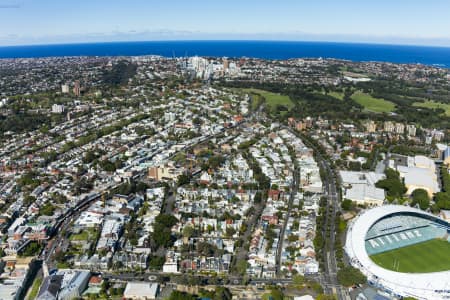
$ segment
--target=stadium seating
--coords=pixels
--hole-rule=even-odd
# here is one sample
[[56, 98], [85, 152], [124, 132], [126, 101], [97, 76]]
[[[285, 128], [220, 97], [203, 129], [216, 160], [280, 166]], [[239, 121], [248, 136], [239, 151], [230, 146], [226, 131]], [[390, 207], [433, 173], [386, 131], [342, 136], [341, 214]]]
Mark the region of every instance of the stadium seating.
[[366, 236], [366, 250], [369, 255], [372, 255], [399, 248], [415, 244], [433, 239], [446, 237], [449, 229], [442, 225], [426, 219], [410, 215], [394, 215], [380, 220], [371, 227]]

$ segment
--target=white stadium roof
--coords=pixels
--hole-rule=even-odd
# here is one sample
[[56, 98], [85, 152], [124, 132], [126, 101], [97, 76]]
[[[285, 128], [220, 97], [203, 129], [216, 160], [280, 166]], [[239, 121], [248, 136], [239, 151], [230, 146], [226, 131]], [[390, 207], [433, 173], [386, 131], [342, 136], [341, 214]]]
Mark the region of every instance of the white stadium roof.
[[350, 259], [352, 265], [358, 268], [367, 276], [369, 280], [384, 288], [402, 296], [410, 296], [421, 299], [446, 299], [450, 298], [450, 271], [427, 273], [403, 273], [391, 271], [383, 268], [374, 263], [369, 257], [366, 251], [365, 242], [366, 235], [371, 226], [382, 218], [386, 216], [403, 212], [429, 216], [437, 219], [437, 217], [423, 211], [414, 208], [398, 205], [387, 205], [368, 210], [363, 213], [353, 222], [349, 226], [346, 240], [345, 249]]

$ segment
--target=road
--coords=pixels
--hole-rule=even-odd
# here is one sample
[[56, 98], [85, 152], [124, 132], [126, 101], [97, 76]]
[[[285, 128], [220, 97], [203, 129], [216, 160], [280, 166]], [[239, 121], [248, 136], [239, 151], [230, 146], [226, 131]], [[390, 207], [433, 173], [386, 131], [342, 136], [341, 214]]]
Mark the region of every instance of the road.
[[[322, 234], [323, 234], [325, 240], [324, 255], [324, 265], [325, 271], [319, 279], [321, 283], [324, 287], [324, 291], [328, 294], [336, 294], [338, 298], [344, 300], [351, 299], [346, 288], [340, 285], [337, 279], [337, 270], [338, 272], [337, 262], [335, 254], [335, 246], [336, 230], [335, 226], [336, 222], [336, 215], [340, 210], [340, 194], [337, 187], [337, 177], [329, 161], [322, 156], [321, 153], [317, 147], [306, 139], [301, 137], [298, 133], [287, 127], [292, 132], [301, 138], [305, 145], [313, 149], [316, 155], [316, 160], [321, 168], [324, 172], [325, 176], [323, 184], [324, 188], [324, 193], [327, 198], [327, 204], [325, 218], [325, 223]], [[330, 228], [328, 237], [326, 228]]]
[[299, 187], [300, 175], [299, 171], [300, 172], [299, 168], [295, 167], [293, 174], [293, 181], [291, 185], [291, 189], [289, 198], [288, 207], [280, 234], [279, 239], [277, 250], [276, 263], [276, 272], [278, 276], [279, 276], [281, 268], [281, 257], [283, 246], [285, 234], [285, 232], [289, 218], [292, 208], [293, 201], [298, 191]]
[[[143, 281], [154, 281], [161, 277], [169, 276], [174, 274], [163, 273], [160, 271], [156, 271], [152, 272], [148, 271], [148, 272], [141, 273], [131, 272], [127, 273], [123, 272], [119, 273], [106, 272], [102, 272], [102, 277], [108, 279], [119, 281], [128, 281], [132, 280]], [[291, 284], [293, 279], [285, 278], [253, 278], [249, 280], [249, 284], [266, 284], [270, 285], [279, 284]], [[243, 277], [241, 276], [236, 276], [230, 275], [225, 277], [224, 278], [232, 285], [242, 285]], [[192, 275], [206, 280], [212, 277], [208, 275], [198, 274]], [[190, 276], [190, 275], [180, 273], [175, 275], [184, 276]], [[221, 276], [214, 279], [222, 280]], [[312, 279], [317, 279], [314, 277], [306, 277]]]
[[[327, 213], [325, 229], [329, 225], [331, 234], [327, 242], [325, 253], [325, 274], [313, 277], [324, 285], [326, 293], [331, 294], [336, 292], [339, 299], [348, 299], [348, 291], [337, 283], [337, 265], [334, 250], [335, 232], [336, 234], [335, 225], [336, 213], [340, 210], [339, 199], [339, 194], [337, 190], [336, 178], [329, 162], [324, 159], [313, 145], [309, 145], [304, 139], [305, 144], [313, 148], [317, 154], [318, 162], [327, 175], [324, 186], [327, 197], [327, 212], [330, 211], [330, 214]], [[78, 215], [88, 205], [84, 205], [75, 210], [69, 211], [55, 233], [50, 249], [44, 250], [40, 257], [51, 267], [55, 266], [52, 259], [55, 249], [63, 243], [65, 237], [61, 234], [66, 231]], [[293, 201], [299, 185], [299, 170], [295, 169], [294, 174], [294, 178], [289, 199], [288, 208], [280, 236], [276, 260], [277, 264], [277, 273], [280, 271], [281, 253], [287, 223], [291, 210]], [[104, 277], [118, 280], [149, 280], [149, 276], [161, 275], [161, 272], [148, 272], [143, 274], [129, 273], [116, 274], [110, 273], [104, 273]], [[251, 218], [247, 222], [248, 226], [246, 231], [243, 235], [243, 240], [248, 241], [252, 231], [257, 223], [260, 215], [264, 207], [264, 203], [255, 206], [255, 211]], [[281, 284], [290, 283], [292, 279], [273, 278], [275, 279], [251, 279], [251, 283], [256, 283]], [[233, 284], [242, 284], [242, 276], [230, 276], [229, 278]], [[236, 260], [246, 258], [247, 251], [237, 251]], [[174, 199], [174, 195], [171, 195], [164, 212], [171, 212], [171, 203]], [[217, 136], [213, 135], [206, 138], [203, 142]], [[242, 123], [226, 130], [241, 126]], [[97, 197], [100, 197], [100, 192]]]
[[[329, 295], [336, 292], [338, 299], [351, 299], [346, 288], [340, 285], [337, 279], [337, 270], [338, 272], [337, 262], [335, 254], [335, 241], [337, 232], [336, 228], [336, 215], [340, 208], [340, 195], [338, 192], [336, 178], [335, 174], [328, 161], [326, 160], [318, 153], [319, 162], [323, 170], [325, 170], [326, 175], [325, 184], [325, 190], [327, 197], [327, 209], [324, 230], [330, 227], [329, 236], [325, 236], [325, 250], [324, 254], [325, 270], [324, 278], [325, 280], [325, 289]], [[322, 234], [326, 235], [327, 231]]]
[[[56, 249], [62, 246], [65, 239], [63, 235], [72, 223], [80, 214], [83, 211], [87, 208], [89, 204], [101, 197], [102, 193], [115, 188], [120, 184], [116, 184], [96, 193], [92, 196], [83, 200], [72, 209], [67, 211], [64, 215], [60, 217], [60, 220], [55, 227], [53, 235], [47, 242], [48, 247], [44, 247], [38, 258], [43, 260], [45, 266], [44, 270], [46, 271], [50, 270], [56, 266], [53, 257]], [[224, 131], [232, 130], [238, 128], [247, 122], [245, 120], [241, 122], [227, 128], [226, 128], [221, 132], [207, 136], [199, 141], [199, 144], [204, 143], [224, 133]], [[165, 207], [163, 212], [168, 213], [172, 212], [172, 207], [175, 200], [175, 193], [171, 193], [166, 201]], [[172, 157], [181, 152], [189, 149], [198, 144], [186, 146], [173, 154]]]
[[265, 206], [265, 200], [262, 200], [262, 202], [258, 204], [254, 205], [255, 210], [250, 219], [247, 219], [245, 224], [247, 225], [246, 230], [242, 235], [240, 239], [243, 241], [241, 246], [237, 249], [236, 250], [236, 254], [234, 257], [232, 263], [234, 267], [238, 261], [245, 260], [247, 259], [248, 252], [245, 241], [250, 241], [250, 239], [251, 235], [257, 225], [258, 225], [260, 217], [262, 213]]

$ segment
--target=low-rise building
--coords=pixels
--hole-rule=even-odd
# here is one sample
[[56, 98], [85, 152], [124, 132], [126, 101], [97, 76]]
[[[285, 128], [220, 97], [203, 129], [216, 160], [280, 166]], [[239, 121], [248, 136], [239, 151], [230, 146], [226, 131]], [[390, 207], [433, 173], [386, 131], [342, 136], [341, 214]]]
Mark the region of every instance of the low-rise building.
[[342, 185], [343, 193], [344, 198], [349, 199], [356, 202], [357, 204], [374, 206], [378, 206], [382, 205], [385, 199], [385, 191], [382, 189], [376, 187], [375, 184], [380, 180], [385, 178], [385, 174], [380, 174], [373, 172], [362, 172], [344, 171], [340, 171], [340, 176], [342, 181]]
[[159, 294], [159, 285], [158, 283], [150, 282], [128, 282], [125, 289], [123, 297], [127, 299], [145, 300], [149, 300], [156, 299], [158, 294]]

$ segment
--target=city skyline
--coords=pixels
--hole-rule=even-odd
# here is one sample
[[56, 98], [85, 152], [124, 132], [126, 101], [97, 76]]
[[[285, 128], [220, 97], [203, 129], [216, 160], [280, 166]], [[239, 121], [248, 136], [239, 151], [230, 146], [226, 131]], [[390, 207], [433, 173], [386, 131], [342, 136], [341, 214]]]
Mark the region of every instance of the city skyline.
[[450, 33], [446, 30], [450, 25], [446, 15], [450, 8], [450, 3], [442, 0], [435, 0], [425, 3], [418, 1], [397, 1], [393, 3], [385, 0], [374, 3], [362, 3], [352, 0], [337, 3], [327, 0], [310, 3], [287, 0], [277, 4], [266, 1], [247, 1], [243, 3], [234, 0], [225, 2], [210, 3], [202, 0], [189, 3], [177, 0], [166, 3], [159, 3], [137, 0], [125, 3], [117, 1], [112, 3], [101, 0], [93, 2], [80, 1], [76, 3], [64, 1], [53, 3], [47, 0], [39, 1], [23, 0], [25, 1], [4, 0], [0, 2], [0, 46], [17, 45], [94, 42], [159, 40], [290, 40], [323, 41], [450, 46]]

